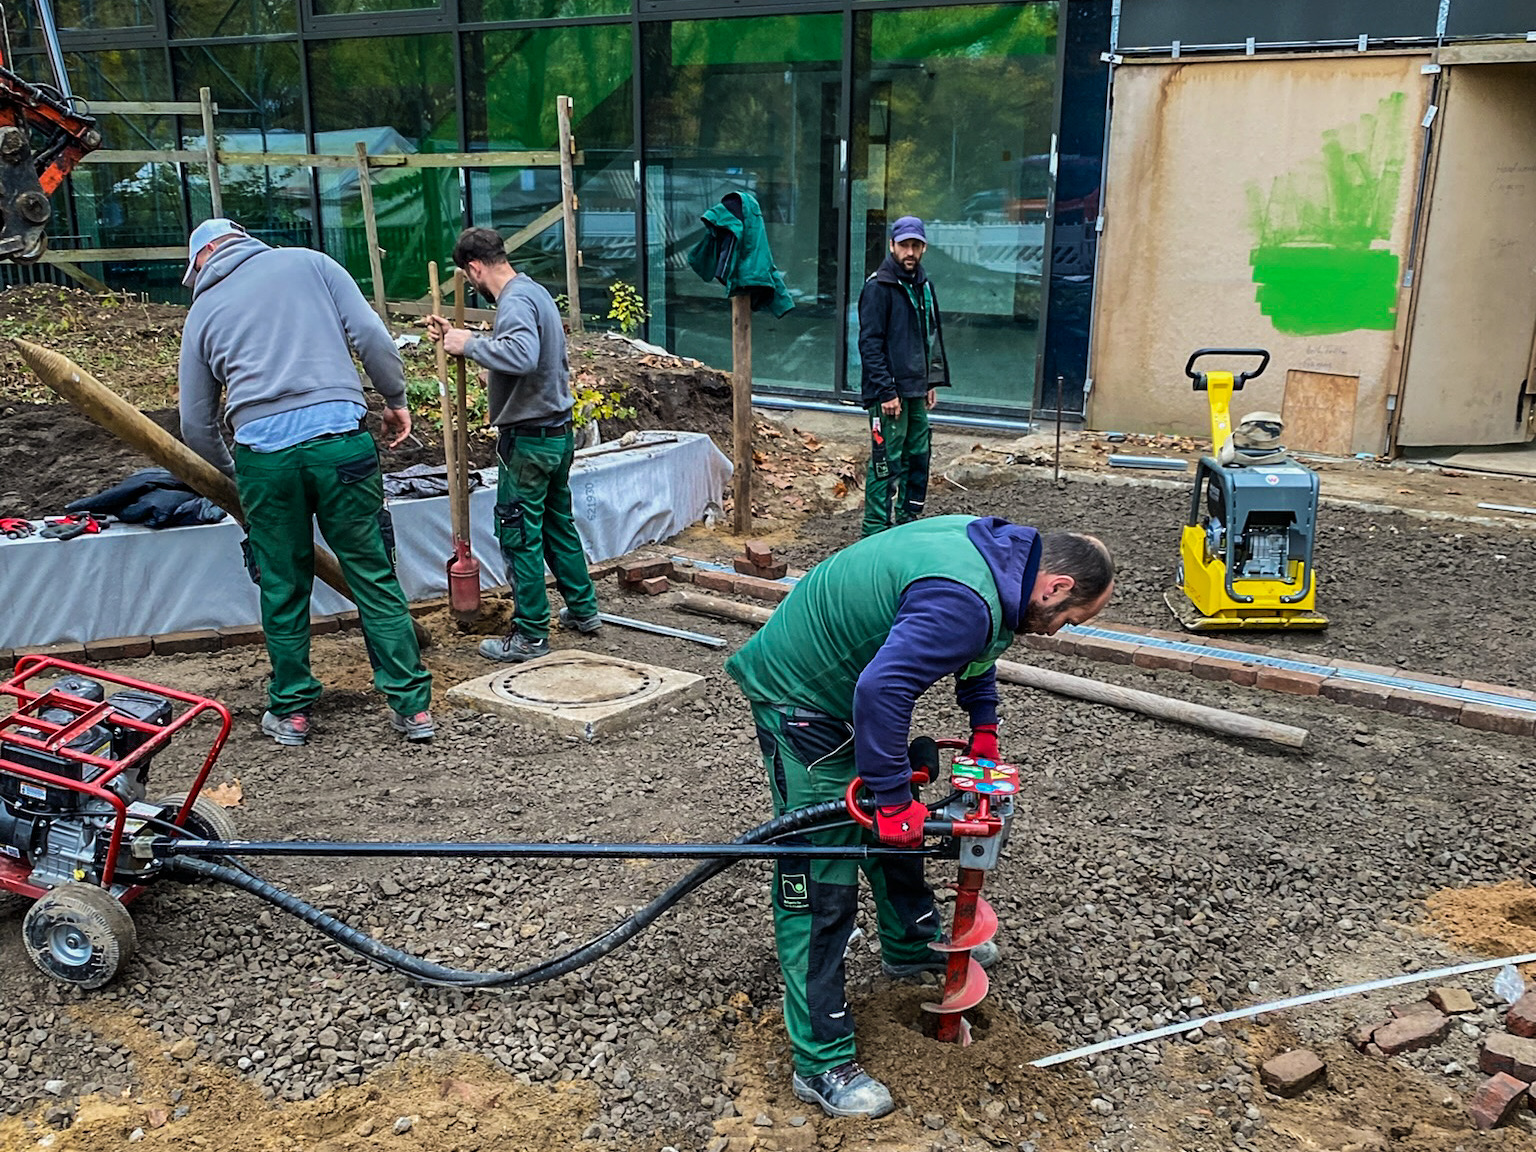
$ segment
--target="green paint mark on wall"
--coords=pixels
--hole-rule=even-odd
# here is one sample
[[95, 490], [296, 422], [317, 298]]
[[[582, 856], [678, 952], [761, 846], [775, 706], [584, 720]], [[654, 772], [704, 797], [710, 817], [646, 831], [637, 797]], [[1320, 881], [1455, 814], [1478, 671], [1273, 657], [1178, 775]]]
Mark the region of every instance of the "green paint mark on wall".
[[1273, 181], [1267, 195], [1255, 183], [1248, 186], [1251, 225], [1258, 242], [1250, 253], [1258, 305], [1279, 332], [1294, 335], [1324, 335], [1360, 329], [1393, 329], [1400, 258], [1386, 247], [1397, 207], [1407, 153], [1406, 96], [1399, 91], [1379, 101], [1376, 112], [1363, 115], [1357, 122], [1324, 132], [1321, 154]]

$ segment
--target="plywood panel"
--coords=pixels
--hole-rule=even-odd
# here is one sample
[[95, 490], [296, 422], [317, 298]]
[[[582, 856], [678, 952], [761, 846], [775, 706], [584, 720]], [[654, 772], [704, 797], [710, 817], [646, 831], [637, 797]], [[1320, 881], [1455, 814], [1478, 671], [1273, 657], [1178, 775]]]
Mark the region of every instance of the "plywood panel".
[[1282, 415], [1285, 423], [1284, 442], [1289, 449], [1343, 456], [1351, 454], [1359, 383], [1358, 377], [1292, 369], [1287, 372]]
[[1351, 451], [1380, 451], [1385, 441], [1385, 375], [1394, 337], [1403, 253], [1407, 247], [1427, 96], [1422, 54], [1125, 65], [1116, 69], [1093, 359], [1093, 426], [1205, 435], [1207, 408], [1180, 371], [1191, 349], [1215, 345], [1269, 347], [1275, 364], [1242, 393], [1248, 408], [1281, 410], [1289, 368], [1359, 378]]
[[1529, 424], [1521, 418], [1519, 395], [1529, 367], [1536, 319], [1536, 63], [1456, 66], [1445, 101], [1439, 162], [1430, 201], [1414, 324], [1408, 349], [1398, 441], [1402, 445], [1476, 445], [1520, 442], [1530, 437]]

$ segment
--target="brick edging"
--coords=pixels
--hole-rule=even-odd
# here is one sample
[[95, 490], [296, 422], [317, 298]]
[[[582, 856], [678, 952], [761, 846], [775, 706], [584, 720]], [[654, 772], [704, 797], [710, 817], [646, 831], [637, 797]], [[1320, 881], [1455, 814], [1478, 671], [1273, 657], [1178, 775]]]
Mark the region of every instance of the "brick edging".
[[[1172, 633], [1135, 625], [1108, 622], [1096, 626], [1131, 638], [1115, 639], [1081, 636], [1066, 631], [1053, 636], [1029, 634], [1022, 638], [1027, 647], [1131, 666], [1144, 670], [1169, 669], [1201, 678], [1302, 696], [1322, 696], [1330, 701], [1399, 714], [1456, 723], [1473, 729], [1536, 737], [1536, 713], [1489, 704], [1461, 701], [1424, 692], [1325, 674], [1271, 667], [1244, 658], [1257, 655], [1326, 667], [1332, 670], [1355, 671], [1536, 701], [1536, 693], [1525, 689], [1377, 665], [1182, 633]], [[1207, 650], [1203, 655], [1136, 644], [1136, 636], [1186, 643]]]
[[[260, 624], [252, 624], [150, 635], [110, 638], [81, 642], [68, 641], [44, 646], [27, 646], [0, 650], [0, 669], [10, 670], [21, 656], [34, 654], [51, 656], [77, 663], [139, 659], [152, 655], [176, 655], [205, 652], [264, 643], [264, 634]], [[356, 610], [311, 617], [311, 635], [319, 635], [358, 628], [360, 620]]]

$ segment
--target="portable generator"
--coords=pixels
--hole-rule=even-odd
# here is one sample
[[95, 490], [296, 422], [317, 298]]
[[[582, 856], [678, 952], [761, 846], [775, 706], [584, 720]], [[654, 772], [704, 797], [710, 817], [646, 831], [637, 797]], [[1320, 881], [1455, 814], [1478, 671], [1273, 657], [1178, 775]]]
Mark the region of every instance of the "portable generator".
[[[137, 937], [126, 906], [165, 865], [153, 845], [168, 836], [233, 840], [236, 830], [224, 810], [197, 797], [231, 727], [229, 711], [214, 701], [41, 656], [23, 656], [10, 680], [0, 683], [0, 697], [9, 697], [17, 706], [0, 720], [0, 889], [34, 899], [21, 924], [25, 949], [36, 966], [51, 977], [89, 989], [109, 982], [132, 955]], [[188, 792], [147, 800], [152, 760], [178, 732], [208, 713], [221, 722], [212, 746]]]
[[[1193, 352], [1184, 368], [1196, 392], [1206, 392], [1210, 411], [1213, 455], [1199, 460], [1188, 518], [1182, 530], [1175, 587], [1165, 593], [1166, 602], [1185, 629], [1192, 631], [1248, 629], [1318, 629], [1326, 626], [1327, 618], [1315, 610], [1316, 581], [1313, 558], [1319, 491], [1318, 474], [1293, 460], [1278, 441], [1284, 425], [1278, 413], [1258, 412], [1244, 416], [1234, 432], [1229, 411], [1233, 393], [1264, 372], [1271, 358], [1264, 349], [1204, 348]], [[1196, 370], [1198, 360], [1209, 357], [1257, 357], [1257, 366], [1247, 371]]]

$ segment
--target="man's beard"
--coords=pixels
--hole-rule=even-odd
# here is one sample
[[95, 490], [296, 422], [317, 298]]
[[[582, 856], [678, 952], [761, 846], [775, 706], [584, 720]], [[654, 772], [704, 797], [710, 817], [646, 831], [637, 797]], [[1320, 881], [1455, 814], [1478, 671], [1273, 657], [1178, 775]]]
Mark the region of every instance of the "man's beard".
[[1027, 605], [1022, 632], [1026, 633], [1049, 634], [1057, 619], [1065, 612], [1065, 608], [1053, 610], [1030, 601]]

